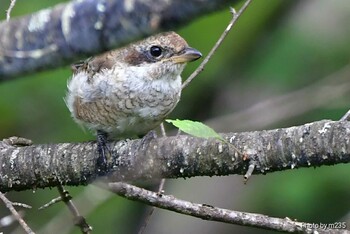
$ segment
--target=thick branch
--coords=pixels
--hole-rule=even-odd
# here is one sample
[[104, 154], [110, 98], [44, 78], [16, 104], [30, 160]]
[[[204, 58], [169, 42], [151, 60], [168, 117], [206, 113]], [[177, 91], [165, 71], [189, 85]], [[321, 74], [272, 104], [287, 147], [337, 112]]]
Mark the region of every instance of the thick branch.
[[7, 21], [0, 22], [0, 81], [11, 77], [44, 69], [57, 67], [71, 63], [79, 57], [88, 56], [117, 47], [134, 40], [159, 31], [165, 31], [177, 28], [195, 19], [201, 15], [212, 12], [234, 3], [233, 1], [225, 0], [138, 0], [131, 1], [123, 0], [94, 0], [80, 1], [76, 0], [68, 3], [58, 5], [52, 8], [42, 10], [34, 14]]
[[[110, 143], [109, 147], [114, 153], [108, 167], [109, 177], [115, 181], [126, 181], [142, 179], [169, 178], [239, 174], [244, 176], [250, 164], [255, 166], [254, 174], [258, 174], [303, 167], [330, 165], [350, 162], [350, 146], [349, 141], [350, 123], [346, 121], [329, 121], [325, 120], [296, 127], [263, 131], [223, 134], [224, 137], [244, 154], [240, 155], [232, 146], [213, 139], [207, 140], [184, 135], [179, 136], [154, 139], [147, 145], [140, 144], [140, 140], [129, 140]], [[65, 185], [84, 185], [96, 179], [95, 164], [98, 156], [95, 142], [51, 144], [16, 147], [2, 141], [0, 145], [0, 191], [22, 190], [57, 186], [60, 182]]]

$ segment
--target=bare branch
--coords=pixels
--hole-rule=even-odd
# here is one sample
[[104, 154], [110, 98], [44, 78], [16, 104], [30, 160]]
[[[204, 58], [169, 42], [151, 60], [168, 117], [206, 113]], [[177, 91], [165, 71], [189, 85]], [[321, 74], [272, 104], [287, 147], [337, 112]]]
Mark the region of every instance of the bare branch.
[[[74, 202], [77, 208], [79, 208], [80, 213], [85, 215], [85, 217], [90, 215], [95, 212], [98, 207], [99, 207], [109, 199], [113, 197], [113, 195], [111, 192], [101, 188], [97, 186], [87, 186], [82, 188], [81, 192], [74, 197]], [[65, 234], [72, 233], [74, 226], [72, 225], [66, 225], [71, 223], [71, 218], [66, 209], [61, 209], [55, 216], [38, 230], [37, 229], [37, 233], [57, 233], [58, 229], [60, 234]], [[93, 184], [97, 185], [100, 183], [95, 183]]]
[[15, 206], [24, 208], [28, 209], [32, 209], [32, 206], [31, 206], [27, 204], [16, 202], [12, 202], [12, 205]]
[[72, 198], [68, 191], [64, 189], [65, 188], [61, 185], [58, 185], [57, 188], [61, 197], [61, 200], [65, 203], [69, 210], [72, 214], [74, 218], [74, 224], [79, 227], [82, 233], [87, 234], [91, 233], [92, 229], [92, 227], [87, 223], [85, 218], [82, 216], [80, 214], [78, 210], [72, 201]]
[[42, 210], [47, 208], [53, 205], [62, 201], [62, 197], [60, 196], [52, 199], [51, 200], [40, 207], [39, 206], [38, 210]]
[[[281, 219], [259, 214], [235, 211], [219, 208], [205, 204], [200, 204], [178, 199], [172, 196], [153, 192], [124, 183], [118, 182], [118, 183], [109, 183], [109, 189], [113, 192], [130, 200], [134, 200], [142, 202], [146, 204], [173, 211], [179, 213], [196, 217], [206, 220], [223, 222], [228, 223], [249, 226], [278, 231], [291, 232], [315, 233], [315, 231], [320, 231], [317, 233], [323, 233], [325, 230], [316, 230], [311, 228], [312, 224], [294, 221], [288, 218]], [[345, 230], [335, 230], [334, 228], [333, 233], [343, 233]]]
[[346, 114], [343, 116], [342, 117], [340, 120], [343, 121], [350, 121], [350, 110], [348, 110]]
[[90, 56], [120, 46], [124, 44], [157, 32], [171, 30], [186, 24], [204, 14], [215, 11], [235, 2], [227, 0], [138, 0], [131, 1], [117, 0], [106, 1], [102, 0], [80, 1], [76, 0], [47, 9], [42, 10], [36, 13], [0, 23], [0, 80], [5, 80], [18, 75], [61, 66], [71, 63], [79, 58]]
[[222, 43], [231, 29], [235, 24], [240, 16], [244, 12], [251, 2], [251, 0], [247, 0], [241, 8], [237, 14], [233, 7], [232, 9], [231, 7], [232, 18], [229, 23], [228, 25], [218, 40], [205, 58], [202, 62], [198, 67], [182, 85], [182, 89], [186, 88], [189, 84], [199, 73], [203, 71], [204, 68], [216, 51]]
[[[150, 219], [152, 216], [156, 208], [157, 207], [152, 206], [145, 218], [142, 225], [141, 226], [138, 232], [138, 234], [143, 234], [146, 228], [149, 223]], [[166, 179], [162, 178], [158, 186], [158, 194], [163, 194], [164, 192], [164, 187], [166, 180]]]
[[60, 195], [59, 197], [53, 199], [49, 202], [38, 208], [40, 210], [45, 209], [59, 202], [63, 201], [74, 218], [74, 224], [79, 227], [82, 233], [91, 233], [92, 229], [92, 228], [86, 221], [85, 217], [81, 216], [77, 208], [73, 202], [72, 201], [72, 197], [67, 190], [66, 191], [62, 185], [58, 185], [57, 188]]
[[21, 216], [16, 210], [13, 206], [12, 202], [7, 199], [5, 195], [1, 192], [0, 193], [0, 199], [4, 202], [6, 206], [10, 211], [12, 214], [20, 224], [25, 231], [26, 233], [30, 234], [34, 234], [34, 233], [31, 229], [22, 218]]
[[11, 17], [11, 12], [14, 7], [16, 3], [16, 0], [12, 0], [10, 1], [10, 5], [9, 7], [6, 11], [6, 21], [9, 21]]
[[[126, 181], [142, 179], [174, 178], [200, 176], [214, 176], [234, 174], [246, 175], [249, 165], [254, 164], [255, 168], [253, 174], [258, 174], [297, 168], [302, 167], [312, 167], [350, 162], [350, 146], [349, 142], [350, 122], [325, 120], [294, 127], [264, 131], [222, 134], [228, 141], [244, 153], [244, 158], [239, 154], [228, 144], [212, 139], [207, 140], [183, 135], [172, 137], [165, 137], [154, 139], [144, 149], [140, 149], [140, 140], [126, 140], [109, 143], [109, 148], [113, 150], [113, 157], [108, 167], [109, 172], [108, 179], [115, 181]], [[95, 142], [36, 145], [21, 147], [12, 146], [0, 141], [0, 186], [0, 191], [22, 190], [57, 186], [60, 182], [64, 185], [84, 185], [93, 181], [96, 177], [97, 146]]]
[[[143, 223], [140, 228], [138, 232], [138, 234], [143, 234], [146, 228], [149, 223], [150, 219], [153, 214], [155, 210], [155, 207], [151, 207], [151, 208], [144, 220]], [[160, 180], [158, 187], [158, 193], [164, 193], [164, 187], [166, 180], [164, 178]], [[164, 123], [161, 123], [160, 128], [163, 138], [164, 137], [168, 136], [167, 135], [165, 130]]]

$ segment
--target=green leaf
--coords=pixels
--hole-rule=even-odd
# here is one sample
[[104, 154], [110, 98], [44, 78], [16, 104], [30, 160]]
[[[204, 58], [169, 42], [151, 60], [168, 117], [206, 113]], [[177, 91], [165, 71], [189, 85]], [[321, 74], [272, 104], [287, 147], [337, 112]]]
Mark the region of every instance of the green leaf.
[[164, 121], [172, 124], [176, 127], [180, 129], [182, 131], [190, 135], [207, 139], [210, 138], [215, 138], [222, 141], [226, 142], [226, 140], [222, 137], [214, 130], [208, 126], [202, 123], [197, 121], [185, 120], [180, 120], [178, 119], [174, 120], [168, 119]]

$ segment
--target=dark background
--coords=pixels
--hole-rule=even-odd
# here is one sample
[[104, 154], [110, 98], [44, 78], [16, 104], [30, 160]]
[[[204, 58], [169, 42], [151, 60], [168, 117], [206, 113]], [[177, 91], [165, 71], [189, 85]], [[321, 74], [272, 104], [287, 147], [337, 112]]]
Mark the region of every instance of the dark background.
[[[247, 10], [204, 70], [183, 92], [182, 99], [170, 118], [188, 119], [206, 122], [219, 132], [259, 130], [293, 126], [323, 119], [339, 119], [349, 109], [350, 87], [350, 70], [349, 66], [350, 50], [350, 5], [347, 0], [320, 0], [298, 1], [267, 0], [255, 1]], [[203, 203], [234, 210], [259, 213], [282, 218], [286, 217], [312, 223], [330, 223], [338, 221], [347, 221], [348, 229], [350, 224], [350, 174], [348, 165], [338, 165], [318, 168], [298, 169], [261, 176], [253, 176], [245, 186], [242, 176], [208, 177], [187, 179], [167, 180], [164, 193], [198, 203]], [[0, 139], [16, 135], [31, 139], [36, 143], [79, 142], [94, 139], [93, 135], [84, 131], [73, 122], [63, 100], [66, 92], [66, 85], [71, 73], [68, 66], [56, 70], [46, 71], [0, 84]], [[149, 208], [139, 203], [128, 201], [91, 185], [86, 187], [69, 188], [79, 209], [93, 227], [94, 233], [136, 233]], [[40, 233], [81, 233], [72, 224], [71, 216], [64, 204], [60, 203], [39, 212], [38, 207], [58, 196], [56, 188], [42, 190], [22, 192], [11, 192], [6, 195], [12, 200], [32, 205], [33, 209], [25, 211], [25, 219], [32, 229]], [[258, 229], [207, 221], [162, 210], [156, 210], [144, 233], [152, 233], [258, 233]], [[177, 31], [194, 47], [206, 55], [226, 26], [231, 17], [228, 9], [205, 16]], [[13, 18], [49, 7], [60, 2], [43, 0], [29, 1], [18, 0], [11, 14]], [[5, 19], [9, 1], [0, 1], [0, 19]], [[16, 224], [0, 231], [7, 233], [24, 233]], [[199, 61], [189, 65], [183, 74], [184, 79], [198, 66]], [[0, 203], [0, 217], [10, 214], [4, 204]], [[235, 5], [237, 11], [241, 5]]]

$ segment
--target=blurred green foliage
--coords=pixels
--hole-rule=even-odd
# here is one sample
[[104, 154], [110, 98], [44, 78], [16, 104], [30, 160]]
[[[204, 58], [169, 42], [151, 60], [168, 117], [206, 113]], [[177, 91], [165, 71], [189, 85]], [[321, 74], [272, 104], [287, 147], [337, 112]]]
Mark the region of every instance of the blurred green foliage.
[[[348, 44], [350, 37], [350, 10], [348, 2], [344, 0], [328, 1], [298, 1], [266, 0], [255, 1], [247, 10], [204, 70], [183, 93], [182, 99], [176, 109], [169, 118], [193, 119], [202, 121], [245, 109], [267, 98], [284, 94], [312, 84], [337, 71], [349, 63], [350, 51]], [[349, 194], [350, 196], [349, 165], [335, 165], [337, 166], [287, 171], [265, 176], [254, 176], [249, 183], [246, 190], [252, 191], [239, 200], [235, 200], [233, 194], [227, 194], [225, 199], [239, 205], [241, 210], [281, 217], [287, 216], [300, 221], [321, 222], [332, 222], [341, 220], [350, 210]], [[36, 143], [73, 142], [95, 139], [92, 134], [84, 131], [73, 122], [63, 100], [66, 90], [66, 83], [71, 74], [68, 66], [57, 70], [45, 71], [0, 84], [0, 138], [16, 135], [31, 139]], [[95, 233], [135, 233], [145, 212], [145, 206], [113, 196], [96, 210], [87, 216], [88, 222], [94, 226]], [[189, 44], [206, 55], [226, 26], [231, 17], [228, 9], [202, 18], [177, 31], [187, 40]], [[62, 203], [42, 211], [35, 209], [58, 195], [55, 189], [47, 189], [34, 192], [9, 193], [8, 197], [12, 200], [30, 204], [35, 208], [27, 212], [25, 218], [34, 230], [38, 230], [50, 220], [59, 210], [66, 209]], [[312, 108], [304, 113], [289, 119], [283, 119], [265, 128], [289, 126], [327, 118], [338, 119], [349, 109], [349, 92], [337, 99], [318, 108]], [[11, 15], [15, 17], [33, 12], [56, 4], [61, 1], [24, 1], [18, 0]], [[182, 77], [187, 77], [198, 66], [199, 61], [188, 65]], [[0, 6], [3, 10], [0, 19], [5, 19], [5, 11], [8, 7], [10, 1], [1, 1]], [[231, 225], [222, 229], [220, 233], [231, 233], [237, 227]], [[69, 188], [73, 196], [78, 196], [84, 188]], [[0, 204], [0, 217], [9, 213], [4, 205]], [[257, 229], [239, 228], [247, 233], [257, 233]], [[169, 230], [169, 233], [181, 233], [181, 225], [178, 225], [179, 230]], [[233, 123], [226, 131], [233, 131], [238, 123]], [[76, 227], [72, 233], [80, 233]], [[208, 190], [211, 187], [208, 179]], [[240, 194], [245, 191], [235, 191]], [[331, 85], [328, 92], [332, 92]], [[196, 188], [189, 186], [189, 190]]]

